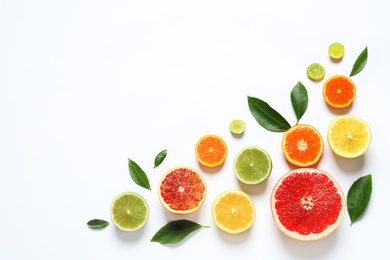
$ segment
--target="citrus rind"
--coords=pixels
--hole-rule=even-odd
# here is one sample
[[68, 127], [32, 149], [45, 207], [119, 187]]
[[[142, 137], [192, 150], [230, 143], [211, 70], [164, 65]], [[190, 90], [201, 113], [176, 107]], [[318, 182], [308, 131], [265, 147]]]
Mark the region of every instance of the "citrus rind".
[[[254, 185], [259, 184], [266, 180], [269, 176], [272, 170], [272, 162], [271, 158], [267, 152], [263, 149], [259, 147], [255, 146], [250, 146], [242, 149], [236, 156], [233, 164], [233, 168], [236, 176], [239, 181], [245, 184]], [[261, 156], [263, 160], [265, 160], [267, 164], [256, 165], [252, 162], [247, 160], [247, 157], [243, 162], [241, 158], [245, 152], [246, 153], [250, 152], [255, 150], [257, 159]], [[251, 180], [244, 179], [241, 173], [242, 171], [249, 172], [254, 179], [251, 178]], [[256, 178], [258, 174], [253, 171], [262, 171], [266, 173], [260, 178]], [[242, 169], [239, 170], [239, 165], [242, 165]]]
[[[226, 190], [217, 196], [212, 205], [212, 217], [214, 222], [219, 229], [229, 234], [238, 234], [246, 231], [250, 229], [252, 226], [255, 220], [256, 213], [254, 204], [252, 200], [248, 194], [239, 190]], [[230, 194], [236, 194], [243, 197], [243, 199], [246, 199], [252, 209], [252, 216], [251, 220], [247, 224], [247, 225], [239, 229], [235, 229], [233, 230], [221, 224], [218, 220], [216, 209], [221, 199]]]
[[[186, 215], [191, 214], [198, 210], [203, 204], [205, 200], [207, 192], [207, 187], [204, 179], [201, 174], [194, 169], [190, 167], [186, 166], [180, 166], [171, 169], [164, 174], [160, 180], [159, 184], [158, 185], [158, 196], [161, 203], [165, 209], [174, 214], [181, 215]], [[191, 209], [185, 210], [176, 210], [171, 208], [169, 204], [167, 204], [162, 196], [161, 191], [161, 185], [164, 180], [168, 174], [178, 169], [183, 169], [191, 171], [197, 175], [201, 181], [204, 187], [203, 198], [199, 201], [197, 206]]]
[[[358, 117], [349, 115], [343, 115], [335, 118], [330, 124], [328, 128], [327, 138], [329, 146], [334, 153], [339, 156], [345, 158], [356, 158], [366, 153], [370, 146], [372, 141], [372, 134], [369, 125], [362, 119]], [[360, 145], [360, 149], [352, 153], [348, 147], [352, 147], [351, 143], [353, 142], [354, 131], [360, 130], [362, 133], [355, 134], [356, 138], [362, 140], [363, 138], [367, 141], [361, 147]], [[347, 127], [343, 126], [340, 130], [334, 129], [341, 120], [350, 120], [350, 126]], [[344, 133], [338, 134], [336, 132], [341, 130]], [[334, 136], [338, 135], [339, 137]]]
[[[136, 231], [142, 228], [146, 223], [149, 217], [150, 210], [148, 204], [144, 198], [140, 195], [134, 192], [124, 192], [115, 197], [111, 205], [110, 211], [112, 220], [116, 227], [123, 231], [130, 232]], [[139, 214], [137, 213], [135, 217], [140, 218], [141, 216], [141, 222], [136, 226], [131, 228], [123, 227], [117, 218], [118, 218], [115, 212], [115, 208], [119, 205], [116, 203], [123, 204], [118, 202], [125, 196], [129, 196], [139, 200], [139, 201], [143, 203], [144, 210], [143, 214]], [[131, 214], [131, 212], [127, 212], [127, 214]]]
[[[275, 185], [271, 194], [270, 202], [271, 206], [271, 210], [273, 219], [276, 225], [280, 231], [291, 238], [303, 241], [309, 241], [318, 240], [326, 237], [336, 230], [342, 221], [344, 217], [346, 209], [346, 201], [345, 196], [341, 188], [335, 179], [328, 173], [324, 171], [318, 169], [312, 168], [300, 168], [298, 169], [292, 170], [287, 173], [281, 177]], [[323, 174], [327, 176], [333, 183], [333, 184], [341, 198], [341, 209], [339, 210], [337, 218], [332, 225], [330, 225], [320, 233], [311, 233], [307, 235], [302, 235], [295, 231], [290, 231], [284, 226], [280, 220], [275, 207], [277, 201], [275, 197], [276, 192], [285, 179], [293, 173], [303, 173], [306, 172], [314, 172]]]

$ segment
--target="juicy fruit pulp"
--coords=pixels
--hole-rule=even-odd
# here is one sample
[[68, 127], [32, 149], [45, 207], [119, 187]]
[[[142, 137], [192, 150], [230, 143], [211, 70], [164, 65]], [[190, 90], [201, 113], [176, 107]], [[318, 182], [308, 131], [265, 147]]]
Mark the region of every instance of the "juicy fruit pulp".
[[315, 81], [319, 81], [323, 79], [325, 75], [325, 69], [321, 64], [317, 63], [313, 63], [309, 65], [307, 69], [307, 76], [311, 79]]
[[236, 176], [242, 183], [249, 184], [258, 184], [262, 182], [268, 178], [271, 172], [272, 168], [272, 162], [270, 157], [266, 151], [258, 147], [251, 146], [243, 149], [239, 152], [235, 159], [234, 164], [234, 169]]
[[347, 158], [355, 158], [365, 153], [368, 149], [371, 143], [372, 136], [371, 131], [367, 123], [361, 119], [357, 117], [346, 115], [342, 116], [339, 116], [332, 121], [329, 126], [328, 131], [327, 137], [329, 145], [334, 153], [342, 157]]
[[335, 60], [338, 60], [342, 58], [344, 54], [344, 46], [341, 44], [336, 42], [331, 44], [328, 49], [328, 53], [331, 58]]
[[195, 150], [196, 155], [199, 162], [201, 164], [208, 167], [215, 167], [221, 165], [225, 161], [227, 154], [227, 148], [226, 144], [223, 139], [218, 136], [214, 135], [205, 135], [199, 139], [196, 145]]
[[311, 166], [318, 162], [322, 155], [324, 147], [322, 137], [318, 131], [314, 127], [307, 125], [295, 125], [284, 133], [282, 141], [282, 150], [285, 157], [289, 162], [296, 166], [301, 167], [306, 167]]
[[218, 228], [230, 234], [236, 234], [241, 233], [249, 229], [253, 225], [255, 218], [255, 208], [252, 199], [245, 193], [241, 191], [237, 190], [227, 190], [219, 195], [214, 201], [212, 207], [212, 213], [213, 219]]
[[124, 192], [116, 197], [113, 201], [111, 207], [111, 216], [114, 223], [118, 228], [124, 231], [135, 231], [141, 228], [146, 223], [149, 216], [149, 208], [147, 203], [143, 197], [136, 193], [132, 192]]
[[239, 135], [243, 134], [246, 128], [245, 122], [243, 120], [237, 119], [233, 119], [235, 120], [232, 120], [229, 126], [230, 132], [236, 135]]
[[332, 176], [325, 172], [317, 169], [309, 168], [301, 168], [289, 172], [280, 179], [275, 186], [271, 195], [271, 208], [274, 221], [280, 230], [287, 235], [298, 240], [316, 240], [324, 237], [330, 234], [338, 227], [344, 216], [346, 207], [344, 194], [338, 184]]
[[337, 108], [344, 108], [350, 106], [354, 100], [356, 96], [356, 87], [353, 81], [349, 77], [342, 75], [337, 75], [330, 78], [324, 83], [323, 90], [323, 96], [327, 104], [332, 107]]
[[188, 167], [177, 167], [169, 171], [162, 177], [158, 188], [158, 192], [160, 201], [165, 208], [171, 212], [177, 214], [189, 214], [195, 212], [204, 202], [206, 195], [206, 185], [201, 175], [193, 169]]

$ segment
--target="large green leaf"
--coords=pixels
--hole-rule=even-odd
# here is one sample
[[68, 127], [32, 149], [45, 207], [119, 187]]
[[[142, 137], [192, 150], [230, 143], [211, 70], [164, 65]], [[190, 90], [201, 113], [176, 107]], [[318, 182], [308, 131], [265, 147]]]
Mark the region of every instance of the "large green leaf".
[[175, 244], [180, 242], [189, 235], [193, 232], [199, 229], [204, 228], [208, 228], [208, 226], [203, 226], [194, 222], [187, 220], [183, 219], [181, 220], [171, 221], [164, 226], [155, 234], [151, 240], [151, 242], [158, 242], [161, 244]]
[[308, 106], [308, 94], [306, 89], [304, 85], [300, 82], [298, 82], [294, 87], [291, 92], [291, 95], [290, 95], [295, 114], [297, 119], [297, 124], [299, 121], [306, 111]]
[[360, 54], [356, 60], [352, 69], [350, 76], [353, 76], [359, 73], [365, 66], [367, 62], [368, 56], [368, 48], [366, 47]]
[[260, 99], [254, 97], [248, 96], [248, 104], [250, 111], [257, 122], [264, 128], [270, 131], [277, 132], [283, 132], [291, 128], [291, 125], [287, 122], [285, 118], [283, 117], [267, 103]]
[[372, 175], [370, 174], [365, 176], [361, 177], [354, 182], [350, 188], [347, 195], [347, 207], [351, 222], [351, 225], [362, 215], [366, 208], [370, 200], [372, 189]]

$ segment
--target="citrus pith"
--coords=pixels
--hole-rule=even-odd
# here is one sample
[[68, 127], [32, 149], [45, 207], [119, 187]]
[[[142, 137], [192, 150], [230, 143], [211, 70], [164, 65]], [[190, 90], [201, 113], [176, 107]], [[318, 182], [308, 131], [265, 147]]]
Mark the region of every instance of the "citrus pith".
[[273, 219], [278, 228], [286, 235], [295, 239], [307, 241], [310, 240], [317, 240], [327, 236], [337, 229], [344, 216], [346, 208], [346, 203], [344, 194], [341, 188], [334, 178], [328, 173], [319, 169], [309, 168], [300, 168], [291, 171], [282, 176], [276, 184], [272, 192], [270, 200]]
[[342, 75], [335, 75], [326, 80], [323, 86], [323, 96], [325, 100], [328, 105], [334, 108], [346, 108], [352, 104], [356, 96], [356, 87], [353, 81], [349, 77]]
[[324, 147], [323, 140], [321, 135], [313, 126], [303, 124], [299, 124], [292, 127], [284, 133], [282, 140], [282, 150], [285, 157], [290, 163], [296, 166], [301, 167], [308, 167], [313, 165], [317, 163], [320, 159], [322, 155]]
[[253, 225], [255, 218], [255, 207], [252, 200], [249, 195], [239, 190], [227, 190], [218, 195], [214, 201], [212, 207], [212, 216], [215, 223], [218, 228], [227, 233], [232, 234], [236, 234], [241, 233], [249, 229]]
[[199, 209], [205, 200], [207, 191], [206, 184], [201, 174], [192, 168], [182, 166], [184, 167], [177, 167], [170, 170], [163, 175], [158, 185], [158, 193], [161, 204], [169, 211], [175, 214], [190, 214]]
[[118, 195], [113, 201], [111, 205], [111, 217], [115, 225], [120, 229], [124, 231], [135, 231], [139, 229], [144, 226], [148, 219], [149, 215], [149, 209], [148, 205], [146, 201], [143, 197], [138, 194], [134, 192], [125, 192]]
[[335, 118], [330, 124], [328, 128], [327, 139], [332, 151], [336, 154], [342, 157], [347, 158], [355, 158], [364, 154], [368, 150], [372, 140], [372, 136], [371, 131], [367, 123], [362, 119], [355, 116], [347, 115], [343, 115]]
[[228, 149], [224, 140], [220, 137], [212, 134], [208, 134], [200, 138], [196, 144], [195, 149], [195, 153], [199, 163], [205, 166], [210, 167], [215, 167], [221, 165], [225, 160], [227, 155]]

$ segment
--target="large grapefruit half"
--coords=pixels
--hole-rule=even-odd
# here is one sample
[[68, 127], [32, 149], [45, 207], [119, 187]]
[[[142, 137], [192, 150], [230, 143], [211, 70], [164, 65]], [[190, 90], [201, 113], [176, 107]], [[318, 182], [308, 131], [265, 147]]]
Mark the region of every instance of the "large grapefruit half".
[[272, 192], [270, 201], [273, 219], [277, 226], [282, 232], [291, 237], [300, 240], [316, 240], [325, 237], [333, 232], [339, 225], [344, 217], [346, 206], [345, 197], [341, 188], [334, 178], [326, 172], [318, 169], [310, 168], [299, 168], [288, 172], [277, 182]]
[[203, 203], [205, 199], [207, 190], [205, 182], [200, 173], [189, 167], [182, 166], [174, 168], [165, 173], [161, 179], [158, 186], [158, 193], [160, 201], [167, 210], [175, 214], [189, 214], [195, 212]]

